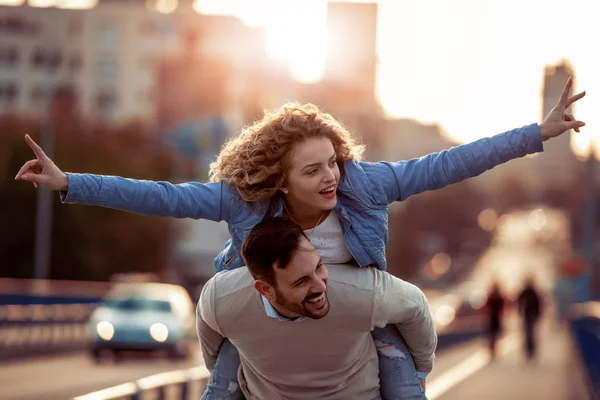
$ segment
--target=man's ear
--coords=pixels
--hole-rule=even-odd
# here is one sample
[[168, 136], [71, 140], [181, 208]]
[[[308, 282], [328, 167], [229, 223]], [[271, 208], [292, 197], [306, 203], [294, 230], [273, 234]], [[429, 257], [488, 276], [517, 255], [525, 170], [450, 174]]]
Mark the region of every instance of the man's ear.
[[273, 287], [269, 284], [259, 279], [255, 281], [254, 286], [257, 291], [266, 298], [271, 301], [275, 301], [275, 292]]

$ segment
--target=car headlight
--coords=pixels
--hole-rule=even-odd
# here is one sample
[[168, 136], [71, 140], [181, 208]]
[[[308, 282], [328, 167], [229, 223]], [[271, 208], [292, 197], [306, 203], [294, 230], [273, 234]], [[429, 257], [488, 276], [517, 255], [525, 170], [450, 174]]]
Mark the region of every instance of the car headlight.
[[169, 333], [168, 329], [166, 325], [162, 323], [155, 323], [150, 327], [149, 331], [152, 338], [156, 341], [161, 343], [166, 341], [168, 337]]
[[106, 341], [108, 341], [112, 339], [114, 335], [114, 328], [112, 324], [110, 322], [106, 321], [100, 321], [96, 326], [96, 330], [100, 338]]

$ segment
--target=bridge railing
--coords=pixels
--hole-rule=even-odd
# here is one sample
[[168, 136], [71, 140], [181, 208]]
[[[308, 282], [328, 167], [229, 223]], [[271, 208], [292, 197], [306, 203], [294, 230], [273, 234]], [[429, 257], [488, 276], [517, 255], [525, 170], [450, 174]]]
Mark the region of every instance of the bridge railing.
[[600, 399], [600, 302], [589, 302], [574, 305], [571, 310], [570, 315], [570, 322], [574, 340], [578, 347], [580, 356], [586, 369], [587, 375], [587, 380], [591, 397], [593, 399]]
[[72, 304], [62, 304], [0, 305], [0, 360], [19, 357], [59, 352], [84, 348], [88, 342], [87, 321], [96, 304], [89, 303], [85, 304], [76, 303]]
[[154, 399], [161, 400], [182, 400], [199, 399], [204, 391], [210, 377], [209, 371], [203, 366], [200, 366], [192, 368], [174, 371], [165, 372], [142, 378], [138, 380], [93, 392], [73, 398], [76, 400], [141, 400], [145, 399], [149, 396]]
[[102, 282], [61, 281], [0, 278], [0, 360], [11, 358], [67, 351], [84, 348], [87, 343], [87, 320], [97, 305], [112, 283]]

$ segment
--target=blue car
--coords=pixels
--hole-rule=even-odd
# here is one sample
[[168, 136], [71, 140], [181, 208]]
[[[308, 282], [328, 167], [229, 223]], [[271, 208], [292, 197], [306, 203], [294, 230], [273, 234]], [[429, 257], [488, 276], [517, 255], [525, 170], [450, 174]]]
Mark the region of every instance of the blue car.
[[95, 360], [100, 361], [102, 352], [109, 351], [119, 356], [122, 351], [143, 351], [166, 350], [171, 357], [176, 358], [187, 357], [190, 343], [196, 340], [195, 331], [195, 317], [193, 304], [186, 290], [182, 287], [176, 285], [159, 283], [118, 283], [107, 294], [98, 308], [94, 310], [89, 321], [89, 332], [91, 343], [91, 355]]

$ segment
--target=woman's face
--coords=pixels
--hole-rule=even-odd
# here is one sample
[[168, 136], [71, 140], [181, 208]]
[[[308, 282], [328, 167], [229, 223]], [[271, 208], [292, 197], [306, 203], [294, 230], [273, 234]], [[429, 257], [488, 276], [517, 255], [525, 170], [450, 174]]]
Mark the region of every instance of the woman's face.
[[332, 143], [327, 137], [309, 138], [295, 145], [290, 155], [288, 173], [285, 190], [287, 188], [286, 200], [288, 204], [294, 208], [295, 213], [308, 213], [329, 210], [335, 207], [337, 201], [336, 192], [337, 186], [340, 176], [339, 166], [336, 162], [336, 154]]

